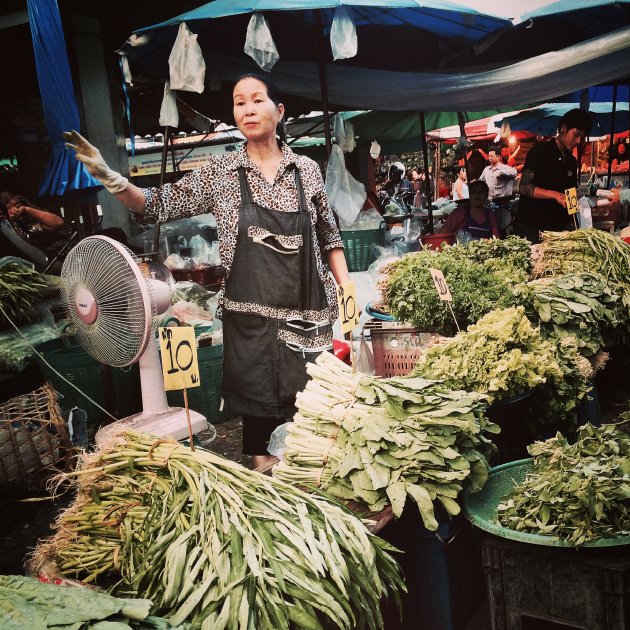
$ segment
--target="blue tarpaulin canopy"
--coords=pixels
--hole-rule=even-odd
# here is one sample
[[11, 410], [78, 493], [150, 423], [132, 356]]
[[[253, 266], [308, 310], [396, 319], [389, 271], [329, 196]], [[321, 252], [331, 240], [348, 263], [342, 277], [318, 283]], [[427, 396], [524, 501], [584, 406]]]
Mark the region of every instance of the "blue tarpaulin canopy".
[[40, 184], [39, 196], [62, 196], [72, 192], [101, 189], [101, 185], [88, 173], [83, 164], [75, 159], [74, 155], [65, 148], [62, 132], [71, 129], [80, 129], [80, 123], [78, 107], [75, 99], [61, 22], [56, 0], [28, 0], [28, 10], [38, 79], [47, 131], [52, 150]]

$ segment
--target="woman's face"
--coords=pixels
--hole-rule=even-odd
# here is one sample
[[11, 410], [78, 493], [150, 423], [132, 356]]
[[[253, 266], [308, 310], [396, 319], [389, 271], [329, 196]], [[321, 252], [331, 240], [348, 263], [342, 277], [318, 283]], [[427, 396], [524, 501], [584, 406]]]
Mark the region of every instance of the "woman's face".
[[247, 77], [236, 84], [233, 91], [233, 111], [235, 122], [240, 132], [245, 136], [248, 141], [257, 141], [275, 138], [277, 124], [281, 120], [284, 113], [284, 108], [282, 104], [277, 105], [269, 98], [265, 84], [255, 78]]

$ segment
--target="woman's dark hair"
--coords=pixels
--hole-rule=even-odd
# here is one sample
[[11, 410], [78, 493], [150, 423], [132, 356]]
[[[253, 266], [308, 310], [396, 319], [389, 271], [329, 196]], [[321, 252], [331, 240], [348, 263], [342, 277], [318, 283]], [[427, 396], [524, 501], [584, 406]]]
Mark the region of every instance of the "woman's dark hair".
[[[235, 82], [233, 88], [241, 81], [245, 79], [251, 78], [261, 82], [265, 85], [268, 96], [276, 106], [280, 106], [281, 102], [279, 91], [275, 83], [267, 76], [257, 73], [247, 73], [240, 76]], [[276, 132], [282, 142], [286, 143], [287, 139], [285, 124], [285, 116], [284, 116], [277, 125]]]
[[592, 119], [589, 112], [576, 108], [565, 113], [560, 120], [558, 124], [558, 132], [564, 124], [567, 130], [575, 128], [581, 130], [585, 136], [589, 136], [592, 126]]
[[485, 191], [486, 194], [490, 193], [489, 192], [489, 188], [486, 182], [482, 180], [476, 179], [469, 183], [469, 191], [472, 192], [474, 188], [480, 188]]

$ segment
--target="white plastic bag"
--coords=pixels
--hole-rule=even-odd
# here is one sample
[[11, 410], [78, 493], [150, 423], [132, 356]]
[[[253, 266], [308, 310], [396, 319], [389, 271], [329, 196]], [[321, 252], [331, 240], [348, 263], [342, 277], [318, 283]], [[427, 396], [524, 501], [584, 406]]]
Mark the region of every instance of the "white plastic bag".
[[380, 156], [381, 148], [380, 144], [376, 141], [378, 140], [373, 140], [371, 144], [369, 152], [370, 152], [370, 156], [374, 159], [376, 159]]
[[345, 154], [353, 151], [355, 147], [354, 127], [350, 121], [344, 121], [341, 114], [337, 113], [334, 118], [334, 134], [337, 142]]
[[578, 206], [580, 221], [580, 228], [592, 228], [593, 224], [592, 217], [591, 208], [587, 198], [585, 197], [581, 197], [578, 202]]
[[331, 47], [334, 60], [349, 58], [356, 56], [358, 48], [356, 29], [351, 9], [345, 6], [340, 6], [335, 9], [335, 13], [332, 24], [330, 35]]
[[204, 89], [205, 71], [205, 63], [201, 49], [197, 41], [197, 35], [192, 33], [188, 28], [185, 22], [181, 22], [178, 33], [169, 57], [170, 81], [170, 90], [181, 90], [202, 93]]
[[347, 171], [342, 150], [338, 145], [333, 145], [326, 173], [326, 190], [331, 207], [338, 216], [343, 227], [351, 226], [356, 220], [367, 196], [364, 185], [353, 178]]
[[164, 88], [164, 93], [160, 111], [159, 123], [160, 127], [171, 126], [169, 127], [177, 128], [179, 124], [179, 118], [175, 94], [171, 91], [169, 82], [167, 81]]
[[263, 70], [270, 71], [278, 60], [279, 55], [267, 23], [265, 17], [260, 13], [254, 12], [249, 22], [247, 30], [244, 52], [255, 60], [256, 62]]
[[123, 72], [125, 82], [131, 86], [133, 86], [131, 72], [127, 56], [127, 54], [120, 52], [122, 72]]

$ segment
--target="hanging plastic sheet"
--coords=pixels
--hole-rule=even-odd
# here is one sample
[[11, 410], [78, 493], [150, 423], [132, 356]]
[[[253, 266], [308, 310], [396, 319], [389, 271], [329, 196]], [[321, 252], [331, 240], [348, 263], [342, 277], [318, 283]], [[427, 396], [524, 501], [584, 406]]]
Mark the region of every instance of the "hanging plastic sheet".
[[40, 183], [38, 196], [62, 196], [69, 192], [91, 190], [95, 191], [103, 187], [91, 176], [82, 163], [76, 160], [73, 153], [65, 148], [62, 132], [71, 129], [80, 130], [80, 120], [68, 60], [61, 21], [56, 0], [28, 0], [27, 4], [38, 80], [48, 136], [52, 149]]
[[258, 65], [265, 71], [270, 71], [279, 59], [279, 55], [267, 23], [265, 18], [261, 13], [255, 12], [250, 19], [247, 30], [244, 52], [255, 60]]
[[357, 33], [352, 11], [349, 7], [340, 6], [336, 8], [331, 28], [330, 35], [331, 47], [334, 60], [351, 58], [357, 55], [358, 48]]

